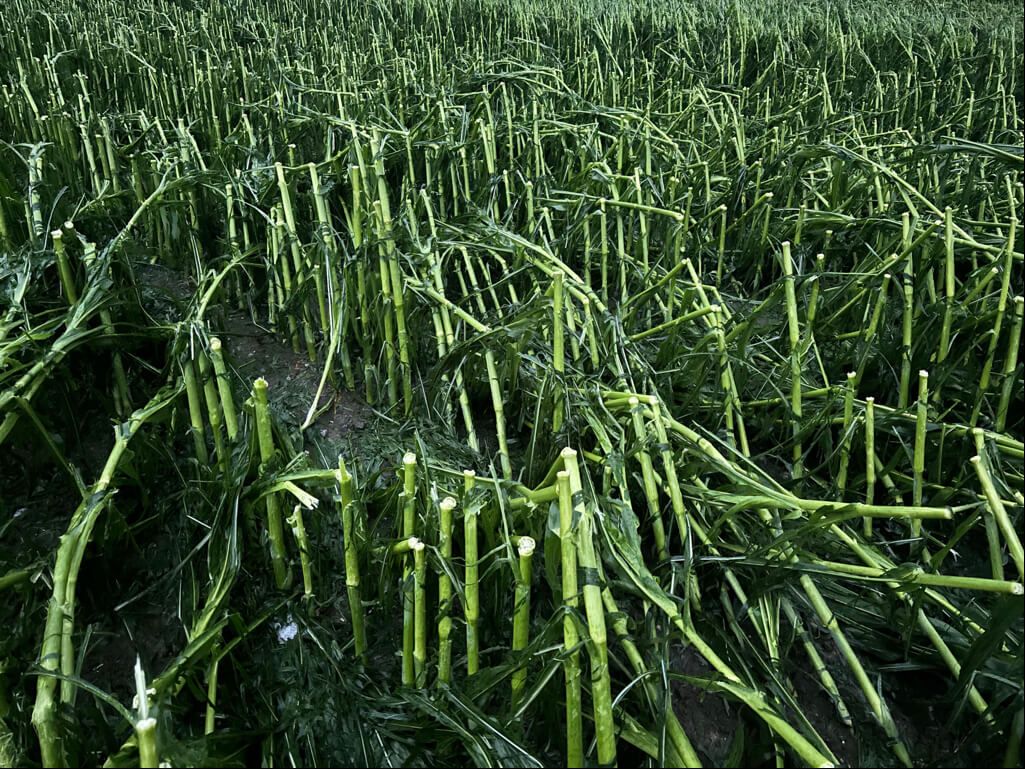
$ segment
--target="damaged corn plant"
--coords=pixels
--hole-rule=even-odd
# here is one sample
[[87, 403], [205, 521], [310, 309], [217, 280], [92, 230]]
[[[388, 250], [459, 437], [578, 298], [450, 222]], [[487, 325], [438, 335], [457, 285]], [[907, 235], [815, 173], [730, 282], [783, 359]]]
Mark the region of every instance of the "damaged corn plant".
[[596, 0], [210, 0], [9, 0], [0, 22], [0, 766], [1022, 766], [1023, 723], [1023, 251], [1023, 38], [1015, 8], [996, 1]]

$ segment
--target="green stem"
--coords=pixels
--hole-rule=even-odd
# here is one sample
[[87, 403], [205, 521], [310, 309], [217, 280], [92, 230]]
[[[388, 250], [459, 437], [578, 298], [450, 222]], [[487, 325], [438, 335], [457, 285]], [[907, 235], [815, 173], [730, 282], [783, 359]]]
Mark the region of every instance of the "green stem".
[[[927, 412], [929, 396], [928, 379], [929, 375], [927, 371], [921, 370], [919, 374], [919, 388], [916, 415], [916, 423], [913, 459], [913, 506], [922, 506], [923, 494], [925, 459], [925, 448], [927, 421]], [[922, 525], [920, 520], [912, 520], [911, 524], [912, 534], [916, 538], [921, 536]]]
[[[637, 450], [638, 461], [641, 465], [644, 491], [651, 521], [655, 544], [661, 561], [667, 562], [669, 558], [664, 525], [662, 520], [657, 488], [651, 458], [646, 450], [641, 448]], [[639, 446], [645, 446], [648, 442], [648, 436], [646, 426], [642, 417], [642, 409], [638, 398], [631, 398], [629, 402], [632, 422], [636, 438]]]
[[219, 338], [213, 336], [210, 340], [210, 354], [217, 380], [217, 388], [219, 393], [225, 426], [229, 440], [234, 441], [238, 431], [237, 416], [232, 395], [231, 383], [222, 349], [222, 344]]
[[203, 383], [203, 387], [210, 427], [213, 434], [216, 453], [219, 467], [222, 473], [226, 473], [228, 458], [221, 430], [221, 406], [209, 356], [200, 350], [199, 357], [200, 373]]
[[153, 718], [146, 718], [141, 720], [136, 724], [135, 728], [139, 752], [139, 765], [141, 769], [157, 769], [159, 763], [156, 731], [158, 722]]
[[554, 401], [553, 430], [557, 434], [561, 428], [564, 415], [565, 401], [561, 381], [565, 371], [563, 316], [563, 273], [559, 271], [553, 274], [553, 368], [558, 379], [553, 392]]
[[200, 464], [204, 466], [210, 462], [205, 442], [205, 432], [199, 388], [195, 374], [195, 370], [192, 360], [188, 357], [183, 366], [183, 374], [187, 398], [196, 457]]
[[[438, 623], [439, 646], [438, 679], [440, 683], [447, 684], [451, 682], [451, 664], [452, 650], [451, 641], [452, 619], [452, 584], [447, 572], [443, 568], [439, 576], [438, 599], [440, 617]], [[439, 533], [439, 546], [440, 554], [444, 567], [451, 562], [452, 554], [453, 511], [457, 505], [455, 498], [447, 497], [440, 502]]]
[[[876, 469], [874, 460], [875, 456], [874, 441], [875, 437], [874, 416], [874, 398], [868, 397], [866, 401], [864, 431], [864, 438], [866, 462], [865, 497], [865, 503], [870, 506], [874, 503], [875, 480]], [[872, 535], [872, 518], [866, 515], [863, 522], [864, 534], [869, 539]]]
[[[266, 508], [271, 557], [277, 587], [282, 590], [287, 590], [291, 584], [291, 572], [287, 565], [281, 513], [277, 494], [266, 494]], [[275, 451], [267, 395], [268, 383], [261, 377], [254, 381], [252, 393], [259, 448], [261, 460], [261, 474], [268, 472], [275, 457]]]
[[413, 652], [414, 672], [413, 683], [418, 688], [424, 688], [426, 681], [427, 634], [426, 563], [426, 554], [424, 544], [418, 540], [418, 544], [413, 549], [414, 568], [413, 572], [414, 590], [414, 641]]
[[976, 455], [970, 460], [980, 480], [988, 506], [1004, 538], [1005, 543], [1012, 560], [1016, 565], [1020, 580], [1025, 579], [1025, 552], [1018, 534], [1014, 528], [1005, 507], [993, 482], [985, 463], [980, 456]]
[[995, 427], [997, 432], [1004, 432], [1007, 420], [1007, 414], [1015, 384], [1021, 382], [1021, 377], [1015, 377], [1018, 361], [1018, 357], [1023, 328], [1023, 320], [1025, 320], [1025, 301], [1021, 295], [1014, 298], [1014, 308], [1015, 318], [1009, 338], [1003, 373], [1003, 380], [998, 407]]
[[557, 473], [558, 498], [560, 527], [561, 573], [562, 600], [564, 604], [563, 629], [565, 659], [563, 663], [566, 699], [566, 766], [570, 769], [577, 769], [584, 766], [582, 735], [582, 703], [578, 646], [579, 642], [575, 614], [578, 604], [577, 570], [576, 549], [574, 541], [574, 515], [570, 475], [566, 469]]
[[839, 497], [842, 501], [846, 487], [852, 434], [851, 428], [853, 420], [853, 406], [856, 374], [848, 371], [847, 378], [847, 385], [844, 392], [844, 404], [839, 467], [836, 481]]
[[309, 599], [313, 597], [312, 574], [312, 568], [310, 556], [310, 547], [302, 513], [302, 506], [298, 503], [294, 508], [292, 514], [288, 517], [287, 522], [291, 528], [299, 549], [304, 588], [304, 598]]
[[59, 276], [65, 292], [65, 295], [69, 305], [74, 305], [78, 300], [78, 296], [69, 260], [63, 241], [63, 233], [60, 229], [52, 231], [51, 236], [53, 240], [54, 249], [57, 259]]
[[[403, 657], [402, 680], [404, 685], [410, 686], [414, 685], [416, 673], [414, 660], [415, 630], [415, 622], [414, 585], [411, 579], [415, 560], [407, 556], [404, 560], [402, 590], [403, 622]], [[403, 458], [402, 526], [401, 536], [408, 539], [414, 537], [415, 520], [416, 469], [417, 459], [414, 453], [406, 453]]]
[[220, 658], [219, 655], [219, 647], [215, 645], [213, 652], [212, 659], [207, 669], [207, 702], [205, 720], [204, 734], [209, 735], [215, 731], [216, 725], [216, 712], [217, 690], [218, 670]]
[[[598, 565], [593, 542], [594, 531], [592, 514], [586, 505], [582, 505], [577, 523], [577, 556], [584, 578], [582, 590], [589, 634], [588, 650], [591, 658], [591, 677], [593, 710], [597, 744], [597, 762], [606, 767], [616, 766], [617, 761], [615, 724], [613, 720], [611, 687], [604, 611], [599, 580]], [[571, 489], [575, 497], [583, 492], [576, 452], [569, 448], [561, 453], [570, 476]]]
[[[517, 537], [515, 542], [519, 559], [515, 589], [514, 619], [513, 628], [512, 651], [514, 655], [526, 649], [529, 639], [530, 607], [530, 596], [532, 577], [532, 558], [536, 544], [533, 538], [527, 536]], [[528, 669], [526, 661], [522, 661], [519, 667], [513, 672], [511, 680], [511, 709], [515, 713], [526, 685]]]
[[478, 631], [479, 609], [479, 578], [477, 509], [468, 503], [470, 493], [475, 487], [475, 473], [468, 469], [464, 474], [464, 537], [465, 579], [464, 589], [465, 597], [464, 614], [466, 625], [467, 657], [467, 675], [473, 675], [479, 670], [479, 640]]
[[338, 504], [342, 522], [343, 530], [347, 593], [353, 630], [355, 654], [357, 658], [363, 659], [367, 648], [363, 603], [361, 598], [359, 557], [355, 535], [355, 506], [353, 478], [346, 468], [343, 460], [340, 455], [338, 475], [340, 492]]
[[507, 480], [512, 478], [512, 471], [506, 435], [506, 424], [504, 414], [503, 398], [493, 351], [489, 347], [485, 352], [485, 359], [490, 390], [492, 398], [492, 403], [496, 421], [496, 432], [499, 446], [500, 460], [504, 476]]
[[798, 480], [803, 474], [803, 453], [799, 436], [801, 428], [802, 408], [801, 380], [802, 374], [802, 352], [800, 344], [800, 328], [798, 314], [790, 242], [782, 242], [782, 258], [785, 281], [785, 290], [791, 358], [791, 417], [793, 441], [793, 479]]

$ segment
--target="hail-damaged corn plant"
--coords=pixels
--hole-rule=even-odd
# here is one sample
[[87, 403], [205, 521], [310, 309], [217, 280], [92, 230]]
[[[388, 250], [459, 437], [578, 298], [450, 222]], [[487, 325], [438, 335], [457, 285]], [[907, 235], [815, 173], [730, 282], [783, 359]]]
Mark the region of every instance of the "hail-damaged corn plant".
[[0, 765], [217, 765], [1023, 765], [1023, 363], [1022, 25], [1007, 3], [768, 0], [235, 1], [9, 0], [0, 18]]

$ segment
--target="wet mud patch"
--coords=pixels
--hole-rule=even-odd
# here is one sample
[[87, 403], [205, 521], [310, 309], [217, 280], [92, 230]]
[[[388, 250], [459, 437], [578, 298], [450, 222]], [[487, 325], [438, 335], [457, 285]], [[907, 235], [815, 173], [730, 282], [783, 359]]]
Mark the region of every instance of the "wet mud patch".
[[[795, 664], [790, 672], [790, 681], [793, 685], [797, 702], [810, 724], [822, 738], [843, 766], [863, 766], [854, 729], [843, 722], [833, 701], [821, 683], [816, 672], [805, 658], [800, 665]], [[827, 638], [816, 647], [834, 678], [846, 678], [846, 663], [837, 652], [831, 640]], [[844, 697], [846, 706], [860, 706], [860, 701], [851, 703], [851, 694]], [[867, 728], [879, 728], [874, 723], [863, 725]]]
[[149, 680], [163, 672], [187, 642], [184, 631], [177, 617], [163, 611], [158, 606], [148, 606], [121, 616], [114, 614], [93, 626], [105, 628], [89, 635], [90, 644], [83, 656], [82, 677], [99, 688], [115, 695], [123, 702], [130, 703], [135, 694], [134, 666], [138, 658]]
[[[395, 481], [393, 470], [399, 463], [403, 454], [414, 447], [414, 426], [408, 422], [395, 419], [365, 403], [363, 393], [346, 390], [340, 365], [336, 366], [334, 386], [328, 379], [320, 390], [323, 362], [311, 361], [305, 350], [297, 351], [273, 331], [241, 311], [231, 311], [217, 332], [236, 375], [234, 382], [237, 405], [250, 397], [252, 382], [261, 376], [268, 382], [268, 400], [273, 417], [291, 438], [296, 449], [306, 449], [313, 465], [325, 468], [337, 468], [339, 455], [344, 458], [350, 471], [364, 478], [376, 475], [378, 487]], [[314, 422], [300, 435], [299, 431], [316, 399]]]
[[[674, 712], [704, 765], [719, 766], [724, 765], [739, 723], [739, 718], [732, 704], [720, 695], [676, 678], [670, 685]], [[707, 676], [712, 672], [702, 657], [690, 647], [674, 654], [671, 661], [672, 671], [689, 676]]]
[[185, 308], [195, 294], [195, 285], [191, 278], [178, 271], [163, 265], [146, 262], [136, 262], [132, 268], [134, 272], [142, 309], [156, 320], [166, 322], [175, 322], [183, 319]]
[[971, 767], [986, 763], [974, 741], [970, 739], [964, 727], [966, 718], [953, 718], [952, 701], [949, 692], [949, 682], [934, 674], [910, 670], [892, 678], [893, 692], [890, 703], [890, 709], [899, 733], [913, 756], [926, 766]]
[[[677, 679], [672, 685], [674, 709], [685, 731], [705, 765], [774, 765], [775, 757], [773, 745], [757, 720], [741, 719], [746, 707], [719, 694]], [[835, 705], [820, 685], [813, 670], [798, 667], [790, 671], [796, 702], [811, 725], [827, 744], [842, 766], [860, 766], [857, 741], [853, 730], [845, 725], [838, 715]], [[715, 677], [715, 673], [694, 649], [687, 648], [674, 655], [672, 661], [673, 671], [689, 676]], [[820, 649], [832, 670], [838, 660], [835, 651]], [[743, 750], [739, 755], [730, 755], [735, 750]], [[761, 731], [752, 731], [751, 726], [756, 726]]]
[[[839, 766], [898, 766], [898, 761], [841, 656], [827, 636], [816, 646], [835, 680], [851, 715], [853, 725], [848, 727], [839, 714], [835, 703], [820, 682], [816, 672], [798, 650], [787, 666], [787, 679], [793, 686], [791, 693], [805, 718], [833, 753]], [[674, 711], [705, 766], [741, 765], [773, 766], [775, 759], [773, 745], [768, 732], [745, 706], [677, 678], [670, 683]], [[951, 710], [945, 687], [938, 677], [910, 677], [885, 693], [888, 706], [902, 740], [914, 757], [916, 766], [971, 766], [979, 763], [967, 754], [956, 727], [949, 722]], [[688, 648], [674, 653], [671, 660], [672, 672], [695, 677], [715, 677], [715, 673], [695, 650]], [[788, 709], [787, 721], [797, 724], [797, 714]], [[743, 728], [743, 746], [734, 744]], [[742, 753], [733, 756], [734, 747], [742, 747]]]
[[[291, 430], [297, 430], [304, 422], [312, 404], [316, 401], [314, 411], [320, 413], [307, 432], [312, 436], [328, 440], [338, 440], [354, 432], [365, 430], [376, 419], [373, 410], [357, 395], [327, 381], [317, 397], [323, 370], [321, 363], [310, 360], [306, 352], [298, 352], [278, 338], [272, 330], [255, 322], [241, 311], [230, 312], [218, 333], [239, 377], [238, 388], [246, 398], [254, 380], [261, 376], [268, 382], [268, 397], [276, 417]], [[336, 370], [336, 379], [341, 379], [341, 372]]]

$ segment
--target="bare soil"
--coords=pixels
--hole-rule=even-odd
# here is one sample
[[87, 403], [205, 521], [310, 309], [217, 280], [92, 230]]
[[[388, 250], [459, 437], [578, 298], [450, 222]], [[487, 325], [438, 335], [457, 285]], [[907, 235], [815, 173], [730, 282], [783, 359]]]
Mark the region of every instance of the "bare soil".
[[261, 376], [267, 381], [269, 397], [277, 407], [277, 416], [294, 428], [303, 423], [311, 404], [316, 400], [316, 410], [325, 409], [310, 428], [314, 436], [327, 440], [339, 440], [365, 428], [373, 419], [373, 411], [360, 396], [326, 381], [319, 398], [316, 397], [323, 369], [303, 352], [297, 352], [278, 338], [273, 331], [255, 323], [243, 312], [235, 311], [229, 314], [219, 335], [243, 383], [249, 383]]

